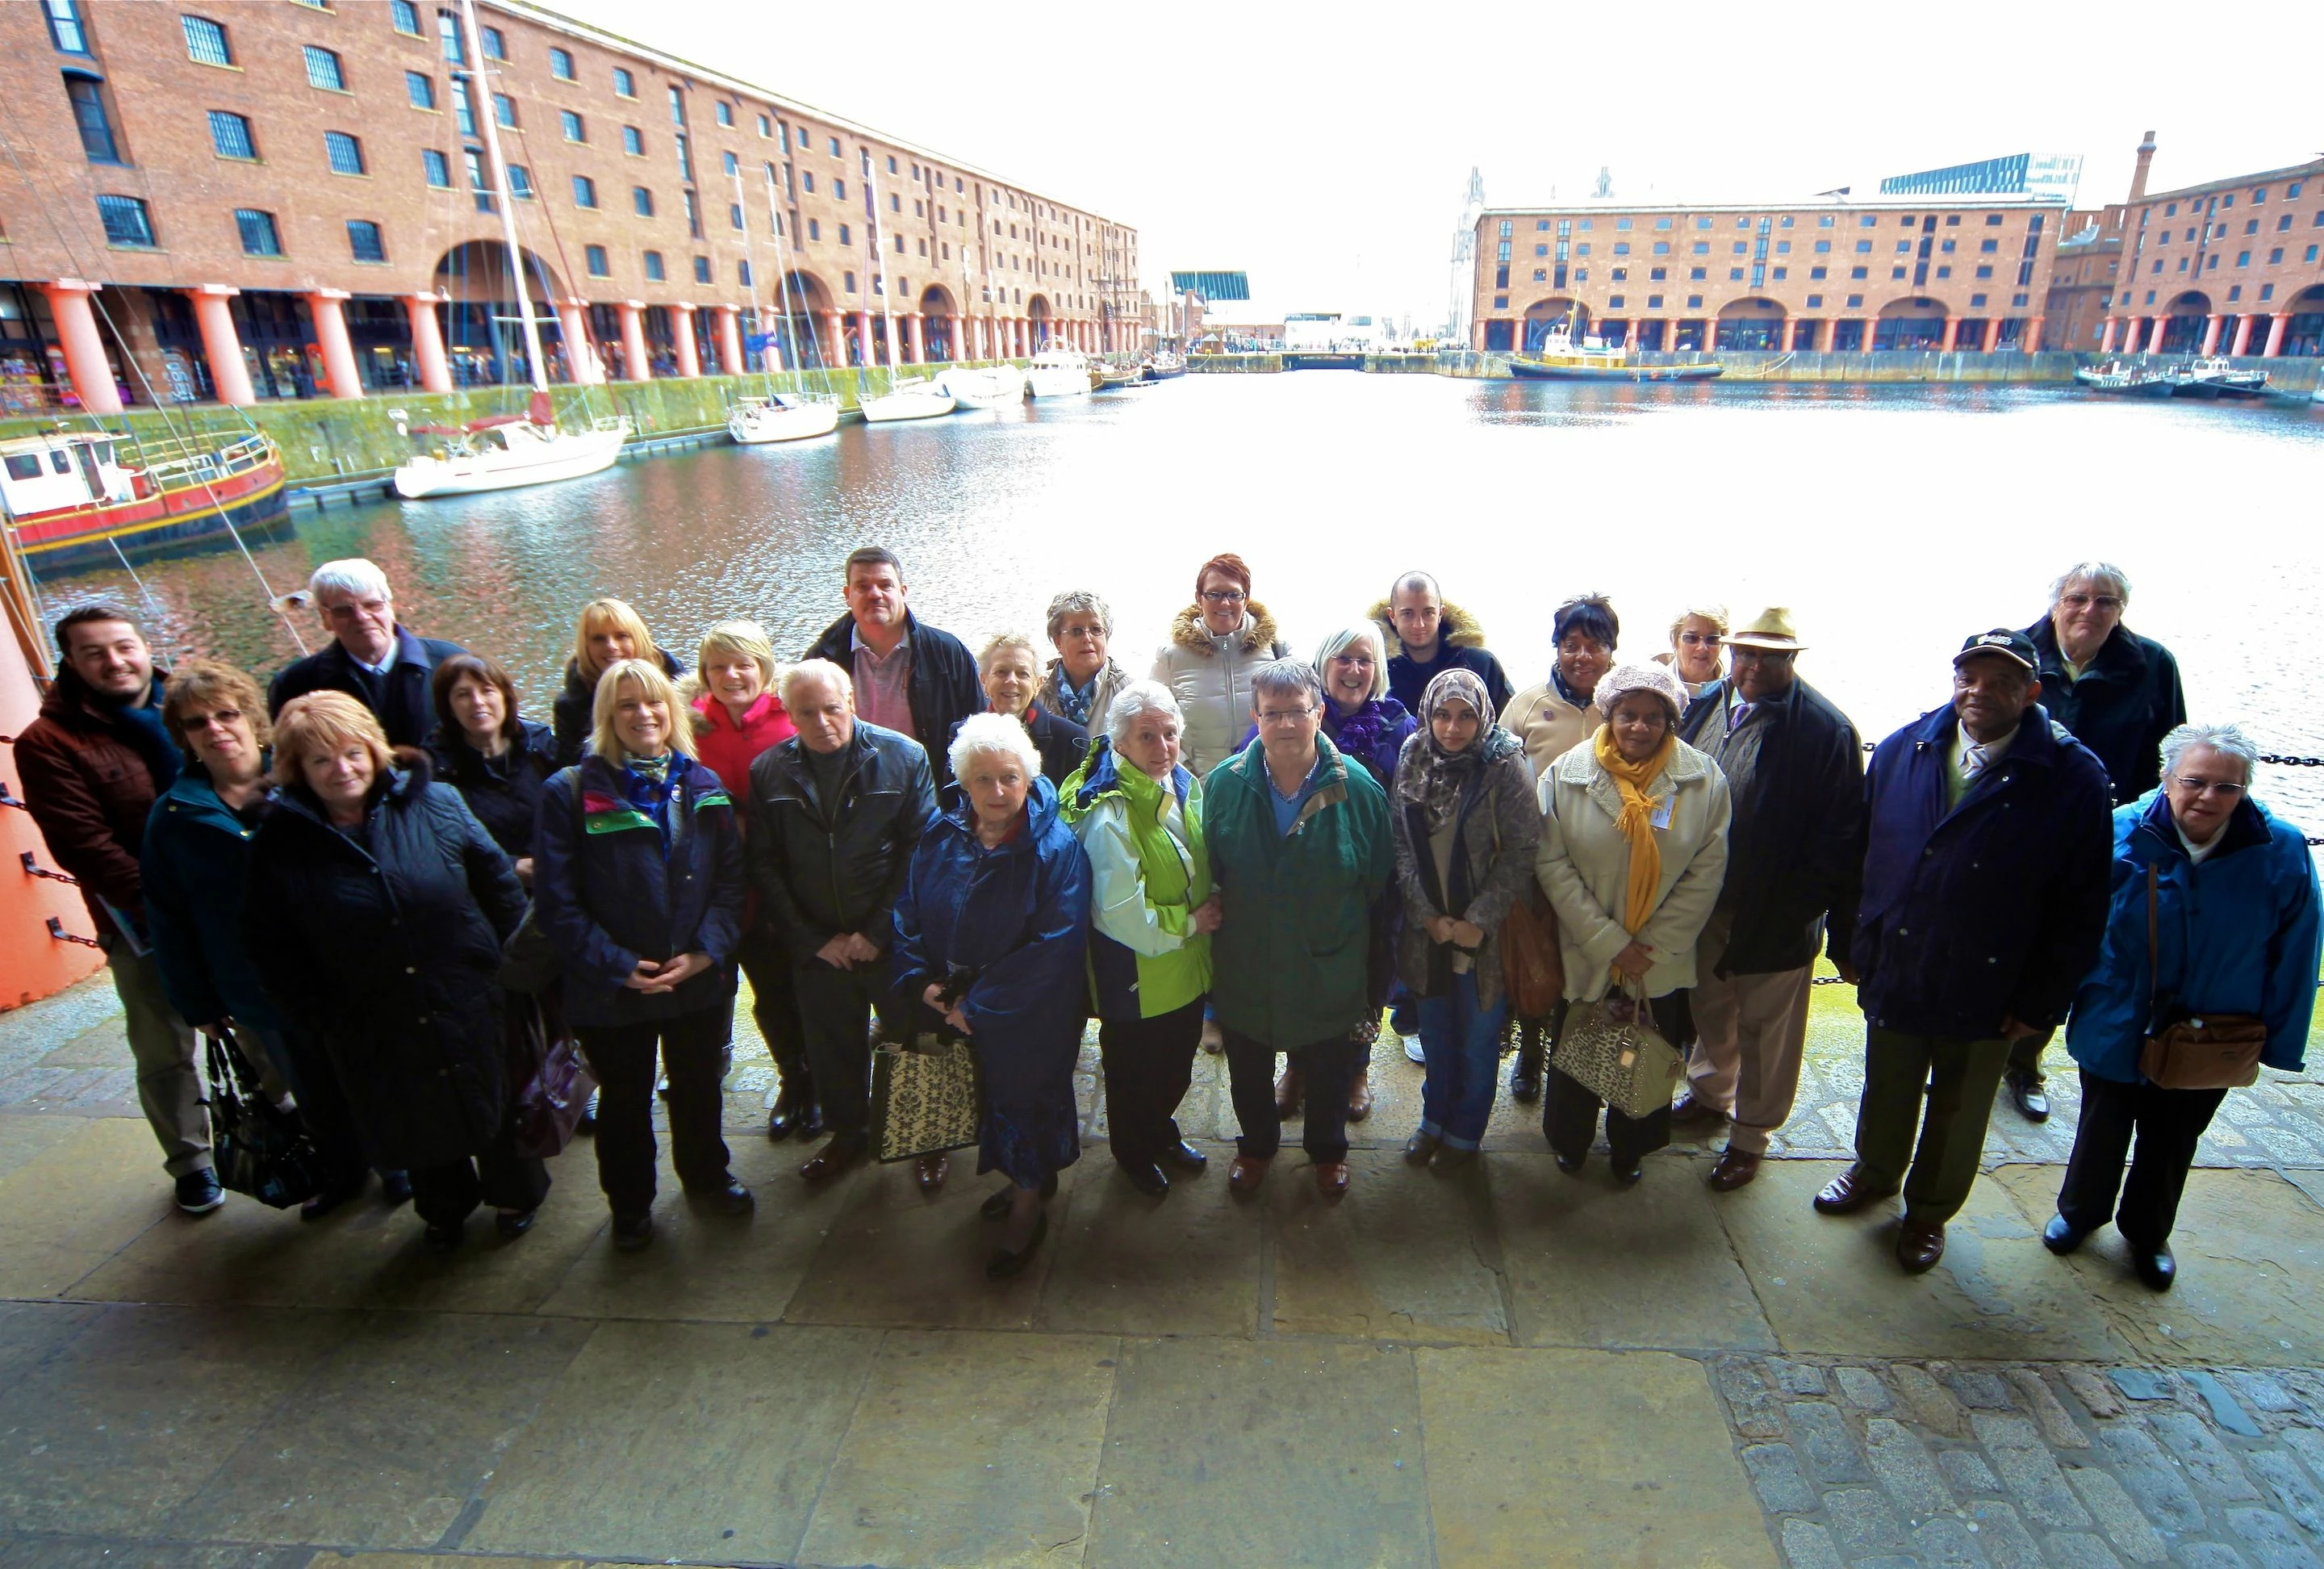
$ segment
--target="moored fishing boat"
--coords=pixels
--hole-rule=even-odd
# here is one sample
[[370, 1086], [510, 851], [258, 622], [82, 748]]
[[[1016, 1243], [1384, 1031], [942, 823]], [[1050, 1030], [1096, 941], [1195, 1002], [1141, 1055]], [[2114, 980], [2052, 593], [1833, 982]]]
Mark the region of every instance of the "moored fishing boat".
[[1161, 381], [1183, 376], [1187, 373], [1184, 359], [1174, 353], [1160, 350], [1148, 357], [1142, 368], [1145, 379], [1148, 381]]
[[2168, 373], [2145, 365], [2116, 359], [2096, 366], [2078, 367], [2074, 374], [2076, 382], [2088, 391], [2108, 395], [2144, 398], [2163, 398], [2173, 395], [2174, 380]]
[[64, 569], [115, 559], [115, 552], [144, 553], [272, 524], [288, 516], [283, 463], [274, 445], [263, 434], [142, 440], [114, 431], [40, 434], [0, 442], [0, 508], [14, 542], [31, 564], [42, 569]]
[[1723, 374], [1723, 366], [1715, 361], [1690, 365], [1650, 365], [1641, 364], [1627, 345], [1606, 345], [1602, 340], [1586, 336], [1579, 345], [1572, 342], [1570, 318], [1554, 324], [1537, 353], [1511, 355], [1511, 374], [1521, 379], [1601, 382], [1611, 381], [1634, 382], [1694, 381], [1715, 379]]

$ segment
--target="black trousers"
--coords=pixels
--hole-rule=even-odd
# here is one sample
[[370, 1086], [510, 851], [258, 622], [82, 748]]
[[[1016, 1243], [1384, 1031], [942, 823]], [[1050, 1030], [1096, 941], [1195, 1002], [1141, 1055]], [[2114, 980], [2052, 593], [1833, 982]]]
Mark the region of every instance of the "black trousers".
[[721, 1058], [731, 1032], [731, 995], [717, 1004], [669, 1019], [621, 1026], [582, 1028], [577, 1031], [582, 1049], [601, 1086], [595, 1140], [601, 1188], [616, 1215], [630, 1216], [648, 1212], [655, 1196], [657, 1146], [651, 1122], [658, 1058], [670, 1084], [667, 1100], [674, 1162], [682, 1185], [688, 1191], [719, 1191], [729, 1180], [729, 1153], [722, 1134]]
[[244, 1026], [242, 1033], [255, 1039], [287, 1083], [299, 1107], [301, 1121], [324, 1165], [326, 1179], [334, 1188], [360, 1186], [368, 1168], [360, 1137], [338, 1075], [320, 1041], [288, 1025], [281, 1031]]
[[[1646, 1155], [1670, 1143], [1670, 1112], [1666, 1106], [1643, 1119], [1634, 1119], [1605, 1103], [1592, 1092], [1555, 1067], [1552, 1062], [1544, 1075], [1542, 1131], [1554, 1152], [1572, 1163], [1585, 1158], [1595, 1139], [1600, 1112], [1602, 1108], [1612, 1163], [1618, 1171], [1632, 1169]], [[1683, 991], [1649, 1000], [1649, 1011], [1656, 1029], [1683, 1053], [1694, 1034]], [[1571, 1008], [1568, 1001], [1561, 1000], [1553, 1014], [1549, 1032], [1551, 1052], [1563, 1032]]]
[[[1344, 1162], [1348, 1149], [1345, 1133], [1348, 1096], [1358, 1065], [1368, 1060], [1368, 1048], [1345, 1034], [1289, 1048], [1288, 1053], [1305, 1076], [1302, 1148], [1318, 1164]], [[1280, 1121], [1274, 1098], [1277, 1048], [1222, 1026], [1232, 1103], [1240, 1127], [1239, 1153], [1257, 1158], [1271, 1158], [1280, 1148]]]
[[752, 1016], [781, 1078], [787, 1084], [808, 1073], [806, 1058], [806, 1037], [794, 982], [794, 971], [787, 950], [761, 925], [745, 935], [736, 955], [742, 974], [749, 979], [753, 995]]
[[2169, 1239], [2199, 1140], [2225, 1099], [2226, 1089], [2168, 1089], [2143, 1081], [2130, 1084], [2081, 1071], [2083, 1101], [2076, 1138], [2058, 1200], [2059, 1214], [2076, 1230], [2091, 1231], [2113, 1220], [2126, 1243], [2145, 1251], [2159, 1248]]
[[813, 958], [793, 969], [794, 987], [805, 1031], [807, 1059], [825, 1125], [834, 1135], [864, 1137], [868, 1132], [871, 1056], [868, 1030], [871, 1016], [876, 1010], [890, 1032], [900, 1039], [908, 1029], [908, 1015], [891, 994], [891, 967], [885, 959], [844, 971]]
[[1101, 1021], [1100, 1038], [1110, 1140], [1114, 1159], [1125, 1168], [1153, 1165], [1182, 1139], [1174, 1114], [1189, 1087], [1201, 1034], [1204, 1003], [1200, 999], [1184, 1007], [1153, 1018]]
[[2043, 1058], [2044, 1050], [2055, 1035], [2055, 1029], [2039, 1030], [2012, 1041], [2004, 1076], [2024, 1076], [2031, 1078], [2037, 1086], [2043, 1081]]
[[438, 1165], [409, 1168], [415, 1212], [430, 1226], [451, 1227], [458, 1225], [483, 1203], [511, 1210], [531, 1210], [544, 1200], [552, 1182], [543, 1160], [515, 1154], [512, 1129], [505, 1124], [493, 1145], [476, 1158]]

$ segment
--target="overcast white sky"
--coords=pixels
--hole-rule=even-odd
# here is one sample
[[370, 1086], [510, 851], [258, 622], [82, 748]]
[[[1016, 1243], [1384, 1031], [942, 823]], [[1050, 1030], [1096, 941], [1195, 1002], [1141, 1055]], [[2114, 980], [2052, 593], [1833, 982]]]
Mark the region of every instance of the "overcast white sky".
[[1392, 311], [1433, 325], [1448, 303], [1450, 245], [1469, 169], [1479, 167], [1493, 206], [1581, 196], [1609, 166], [1617, 195], [1666, 200], [1782, 200], [1843, 185], [1876, 189], [1878, 176], [2024, 151], [2084, 153], [2080, 207], [2121, 199], [2142, 131], [2158, 133], [2153, 189], [2324, 156], [2324, 114], [2314, 75], [2324, 52], [2324, 6], [2314, 0], [2254, 0], [2170, 12], [2152, 4], [2070, 8], [2037, 0], [1966, 0], [1912, 14], [1850, 0], [1745, 9], [1698, 0], [1583, 11], [1495, 1], [1436, 6], [1008, 5], [893, 3], [872, 9], [849, 0], [547, 0], [562, 11], [967, 162], [1140, 229], [1143, 283], [1160, 293], [1170, 268], [1246, 268], [1261, 299], [1287, 308]]

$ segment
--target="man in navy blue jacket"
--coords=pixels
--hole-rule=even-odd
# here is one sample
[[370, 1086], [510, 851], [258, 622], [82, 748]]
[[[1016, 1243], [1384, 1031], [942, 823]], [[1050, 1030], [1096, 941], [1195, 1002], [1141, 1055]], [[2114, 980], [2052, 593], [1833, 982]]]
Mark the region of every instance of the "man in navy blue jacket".
[[1942, 1257], [1945, 1224], [1963, 1204], [1975, 1179], [1996, 1089], [2015, 1039], [2057, 1027], [2098, 955], [2107, 910], [2111, 792], [2105, 767], [2039, 706], [2038, 652], [2024, 632], [1999, 629], [1970, 638], [1954, 660], [1954, 701], [1893, 734], [1877, 748], [1868, 775], [1868, 844], [1853, 955], [1868, 1033], [1855, 1163], [1815, 1198], [1820, 1212], [1846, 1214], [1904, 1188], [1906, 1207], [1895, 1252], [1908, 1272], [1925, 1271]]
[[332, 644], [286, 667], [274, 677], [268, 692], [269, 712], [276, 716], [291, 699], [317, 691], [341, 691], [355, 697], [377, 716], [391, 745], [422, 747], [436, 724], [430, 685], [435, 666], [466, 651], [456, 642], [419, 637], [397, 622], [392, 589], [376, 564], [359, 557], [323, 563], [310, 577], [309, 589], [322, 623], [333, 637]]

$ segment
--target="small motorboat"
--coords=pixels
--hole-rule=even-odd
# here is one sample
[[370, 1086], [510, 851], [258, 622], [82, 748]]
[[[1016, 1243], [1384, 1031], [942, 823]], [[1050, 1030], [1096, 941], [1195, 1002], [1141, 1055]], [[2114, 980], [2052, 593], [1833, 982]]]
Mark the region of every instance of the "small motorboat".
[[270, 528], [288, 516], [284, 464], [275, 446], [263, 434], [199, 434], [176, 438], [102, 430], [35, 435], [0, 441], [0, 514], [18, 550], [45, 571], [117, 561], [116, 550], [150, 554], [244, 530]]
[[1184, 376], [1187, 372], [1183, 357], [1168, 351], [1159, 351], [1149, 356], [1142, 367], [1144, 378], [1151, 383]]
[[933, 384], [950, 394], [959, 410], [976, 411], [1014, 407], [1026, 399], [1025, 374], [1010, 365], [950, 369], [937, 374]]
[[793, 441], [827, 435], [836, 429], [841, 410], [838, 397], [827, 393], [773, 392], [766, 396], [740, 398], [730, 409], [726, 423], [731, 438], [737, 444], [760, 444]]
[[400, 432], [414, 438], [438, 438], [438, 444], [396, 468], [392, 486], [406, 500], [503, 490], [570, 479], [600, 472], [614, 464], [632, 428], [626, 416], [596, 419], [586, 429], [566, 429], [551, 418], [548, 393], [536, 390], [525, 413], [490, 416], [458, 426], [397, 424]]
[[928, 378], [916, 377], [897, 382], [886, 394], [862, 396], [861, 411], [865, 421], [874, 423], [897, 422], [934, 418], [952, 413], [957, 405], [954, 397]]
[[1084, 397], [1093, 391], [1089, 360], [1078, 351], [1054, 345], [1034, 356], [1025, 374], [1030, 397], [1037, 400]]
[[1141, 369], [1138, 365], [1096, 361], [1090, 365], [1093, 392], [1118, 390], [1141, 384], [1144, 379]]
[[2172, 374], [2140, 363], [2116, 359], [2096, 366], [2078, 367], [2074, 374], [2076, 382], [2086, 390], [2107, 395], [2142, 398], [2164, 398], [2173, 395], [2175, 383]]
[[2217, 355], [2197, 359], [2171, 370], [2172, 395], [2202, 399], [2251, 400], [2265, 397], [2270, 377], [2267, 372], [2238, 370], [2229, 359]]
[[1514, 354], [1510, 361], [1511, 374], [1519, 379], [1600, 382], [1697, 381], [1716, 379], [1723, 375], [1723, 366], [1716, 361], [1685, 365], [1647, 365], [1639, 362], [1628, 345], [1609, 345], [1597, 337], [1586, 336], [1578, 345], [1572, 340], [1571, 318], [1554, 323], [1536, 355]]

